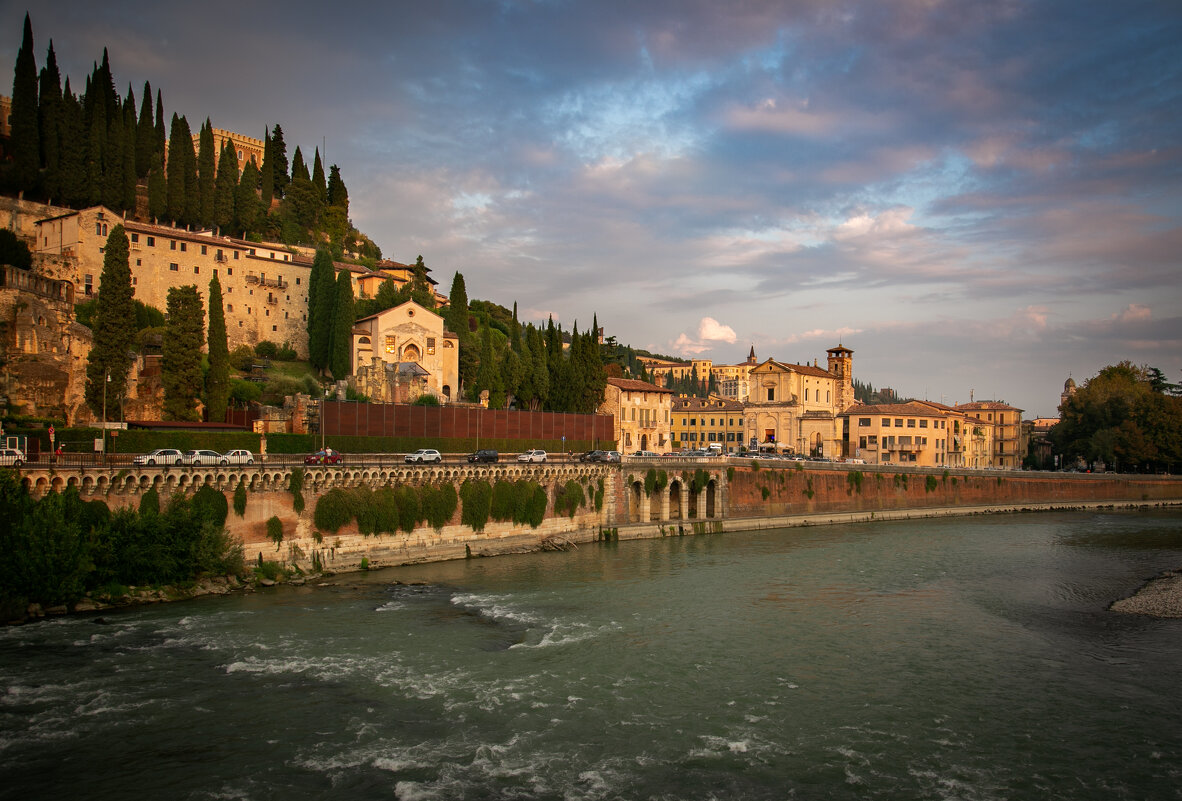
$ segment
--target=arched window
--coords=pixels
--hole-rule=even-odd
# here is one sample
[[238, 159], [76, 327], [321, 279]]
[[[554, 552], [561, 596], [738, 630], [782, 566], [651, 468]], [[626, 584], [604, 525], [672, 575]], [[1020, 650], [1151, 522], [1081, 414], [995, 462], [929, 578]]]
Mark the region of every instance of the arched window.
[[411, 362], [419, 362], [421, 358], [421, 354], [418, 347], [414, 343], [404, 346], [402, 353], [402, 361]]

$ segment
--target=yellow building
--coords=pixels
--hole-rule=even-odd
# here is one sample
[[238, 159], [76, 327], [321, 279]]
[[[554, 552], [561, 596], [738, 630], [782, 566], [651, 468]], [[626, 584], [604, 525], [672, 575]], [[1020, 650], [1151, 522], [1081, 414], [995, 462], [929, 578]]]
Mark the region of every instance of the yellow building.
[[672, 400], [672, 448], [704, 449], [713, 443], [721, 444], [724, 453], [736, 451], [744, 442], [744, 405], [737, 401], [712, 395], [706, 399], [683, 395]]
[[1002, 469], [1020, 469], [1026, 452], [1026, 444], [1022, 424], [1022, 410], [999, 401], [982, 401], [956, 405], [956, 409], [981, 422], [989, 424], [993, 428], [992, 447], [988, 457], [990, 464], [982, 465]]
[[[393, 280], [398, 288], [414, 281], [414, 270], [412, 266], [384, 259], [377, 262], [372, 270], [358, 279], [357, 285], [359, 297], [365, 297], [372, 298], [376, 296], [382, 284], [387, 280]], [[447, 305], [447, 298], [438, 292], [438, 283], [430, 276], [428, 268], [426, 279], [434, 292], [437, 305], [443, 306]]]
[[638, 450], [647, 450], [660, 453], [670, 449], [671, 442], [672, 391], [650, 383], [631, 379], [608, 378], [605, 390], [605, 399], [598, 412], [614, 416], [614, 433], [620, 452], [629, 453]]
[[869, 464], [895, 464], [924, 467], [943, 467], [949, 465], [947, 453], [951, 436], [948, 417], [944, 411], [915, 402], [897, 404], [853, 405], [843, 415], [849, 435], [849, 458], [863, 459]]
[[353, 328], [352, 382], [357, 391], [376, 401], [389, 402], [412, 402], [422, 394], [432, 394], [444, 403], [453, 400], [458, 388], [458, 364], [459, 342], [456, 334], [445, 330], [443, 317], [411, 300], [398, 306], [358, 320]]
[[751, 369], [749, 379], [750, 390], [746, 406], [746, 439], [749, 446], [769, 450], [835, 458], [843, 456], [843, 435], [840, 413], [853, 404], [852, 369], [852, 351], [840, 345], [828, 350], [827, 370], [815, 365], [788, 364], [769, 359]]
[[[248, 162], [253, 162], [257, 169], [261, 169], [264, 157], [265, 145], [263, 140], [218, 128], [212, 129], [215, 159], [215, 173], [220, 164], [220, 155], [224, 146], [228, 145], [234, 148], [240, 174]], [[192, 136], [195, 153], [200, 154], [200, 133]], [[164, 151], [167, 157], [167, 145]]]

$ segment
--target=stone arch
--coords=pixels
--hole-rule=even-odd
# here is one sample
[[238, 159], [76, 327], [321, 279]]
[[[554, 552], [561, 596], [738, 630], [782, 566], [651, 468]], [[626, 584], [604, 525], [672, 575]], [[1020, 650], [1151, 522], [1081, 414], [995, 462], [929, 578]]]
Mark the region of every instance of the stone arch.
[[681, 511], [682, 505], [682, 499], [686, 489], [679, 477], [670, 481], [667, 492], [668, 506], [668, 514], [667, 519], [672, 520], [682, 520], [682, 515]]
[[718, 490], [718, 485], [716, 479], [712, 478], [707, 482], [705, 496], [706, 518], [714, 518], [717, 516], [718, 502], [717, 494]]
[[60, 475], [53, 477], [52, 483], [52, 487], [53, 491], [58, 493], [62, 492], [66, 485], [62, 477]]
[[699, 492], [694, 490], [693, 484], [689, 484], [686, 488], [687, 498], [687, 510], [686, 519], [692, 520], [700, 518], [699, 501]]
[[629, 487], [628, 492], [628, 512], [629, 522], [637, 523], [641, 521], [642, 504], [643, 494], [643, 483], [639, 481], [633, 481]]

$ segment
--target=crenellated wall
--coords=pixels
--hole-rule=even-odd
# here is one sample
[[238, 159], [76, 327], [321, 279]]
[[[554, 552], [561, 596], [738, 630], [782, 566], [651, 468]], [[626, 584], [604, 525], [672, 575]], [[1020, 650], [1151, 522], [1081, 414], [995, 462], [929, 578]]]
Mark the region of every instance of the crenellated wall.
[[[240, 483], [248, 488], [245, 516], [230, 512], [226, 527], [243, 541], [247, 556], [310, 569], [315, 561], [335, 572], [390, 565], [562, 547], [610, 536], [622, 539], [761, 528], [774, 525], [894, 516], [908, 511], [953, 514], [967, 510], [1014, 508], [1037, 504], [1156, 503], [1182, 502], [1182, 479], [1169, 476], [1095, 475], [1008, 471], [948, 471], [807, 463], [700, 460], [659, 460], [612, 465], [576, 463], [408, 466], [304, 467], [304, 512], [296, 514], [289, 485], [294, 466], [56, 470], [37, 468], [22, 471], [27, 488], [36, 495], [76, 486], [84, 498], [103, 499], [110, 507], [138, 507], [141, 495], [154, 487], [163, 498], [209, 485], [226, 493], [228, 502]], [[312, 522], [317, 500], [331, 489], [364, 486], [371, 488], [452, 484], [458, 489], [467, 480], [533, 480], [546, 489], [549, 500], [545, 519], [539, 528], [490, 521], [480, 533], [461, 523], [462, 503], [441, 530], [423, 526], [410, 533], [362, 536], [354, 521], [332, 534], [317, 533]], [[602, 510], [589, 502], [572, 517], [554, 513], [555, 489], [575, 479], [591, 497], [601, 478], [606, 482]], [[283, 540], [277, 544], [268, 537], [266, 522], [274, 516], [283, 521]]]

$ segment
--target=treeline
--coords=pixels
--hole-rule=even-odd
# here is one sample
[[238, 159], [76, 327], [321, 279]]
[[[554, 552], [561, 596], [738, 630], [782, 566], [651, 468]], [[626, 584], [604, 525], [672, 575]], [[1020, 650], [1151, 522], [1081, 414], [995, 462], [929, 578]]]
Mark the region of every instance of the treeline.
[[241, 544], [230, 537], [223, 526], [229, 509], [224, 493], [205, 486], [190, 497], [178, 493], [162, 506], [155, 489], [143, 494], [139, 510], [121, 509], [112, 512], [101, 500], [83, 501], [74, 488], [34, 500], [11, 470], [0, 472], [0, 543], [0, 607], [6, 612], [23, 612], [23, 604], [38, 603], [47, 606], [72, 603], [91, 591], [121, 594], [124, 587], [184, 583], [204, 575], [242, 574], [244, 566]]
[[145, 82], [138, 108], [131, 85], [123, 97], [117, 92], [107, 50], [86, 80], [84, 90], [76, 95], [67, 76], [63, 85], [52, 42], [48, 46], [44, 67], [37, 73], [31, 19], [26, 15], [23, 36], [14, 71], [9, 162], [1, 173], [4, 190], [75, 208], [100, 205], [136, 216], [138, 193], [146, 192], [147, 219], [205, 229], [218, 228], [222, 234], [296, 244], [327, 243], [336, 256], [354, 252], [368, 260], [380, 259], [380, 250], [350, 224], [348, 191], [335, 164], [326, 173], [317, 148], [310, 170], [299, 146], [289, 161], [282, 129], [278, 123], [264, 133], [264, 151], [261, 166], [249, 160], [239, 165], [237, 149], [228, 141], [218, 150], [209, 117], [200, 127], [196, 148], [188, 118], [173, 113], [166, 128], [163, 95]]
[[1064, 467], [1077, 460], [1089, 463], [1102, 461], [1112, 470], [1176, 471], [1182, 462], [1182, 387], [1168, 382], [1160, 369], [1124, 361], [1104, 368], [1068, 398], [1060, 408], [1060, 421], [1048, 432], [1055, 451], [1065, 456]]

